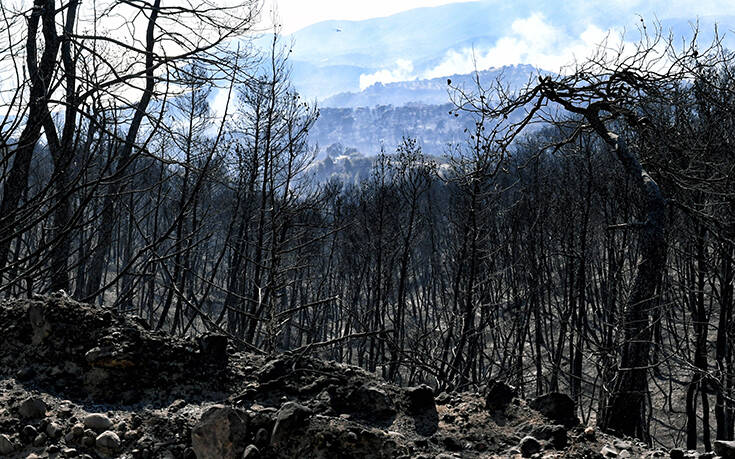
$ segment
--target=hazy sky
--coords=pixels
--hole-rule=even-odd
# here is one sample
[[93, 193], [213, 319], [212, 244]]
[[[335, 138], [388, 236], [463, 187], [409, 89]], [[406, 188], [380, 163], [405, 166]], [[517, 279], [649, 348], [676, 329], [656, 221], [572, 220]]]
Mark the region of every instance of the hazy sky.
[[360, 20], [377, 17], [388, 16], [403, 11], [421, 7], [430, 7], [453, 3], [465, 2], [468, 0], [265, 0], [264, 17], [268, 17], [271, 9], [276, 4], [283, 28], [285, 33], [293, 32], [314, 23], [326, 20]]
[[[446, 4], [464, 2], [469, 0], [265, 0], [264, 17], [270, 17], [270, 12], [276, 4], [284, 33], [291, 33], [311, 24], [326, 20], [359, 20], [390, 15], [415, 8], [437, 6]], [[735, 1], [726, 0], [608, 0], [603, 3], [608, 8], [630, 10], [634, 12], [640, 9], [655, 11], [659, 18], [675, 16], [690, 17], [729, 14], [735, 14]], [[575, 3], [594, 8], [599, 7], [601, 0], [576, 0]], [[566, 4], [565, 0], [558, 0], [560, 7]]]

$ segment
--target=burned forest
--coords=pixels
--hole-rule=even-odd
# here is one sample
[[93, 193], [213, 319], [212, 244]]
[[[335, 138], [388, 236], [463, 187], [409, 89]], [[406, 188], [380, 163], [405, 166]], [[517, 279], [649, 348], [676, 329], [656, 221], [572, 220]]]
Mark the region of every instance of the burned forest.
[[[684, 37], [645, 17], [620, 39], [609, 33], [591, 52], [547, 70], [526, 66], [441, 78], [448, 103], [323, 109], [318, 100], [301, 94], [290, 55], [297, 41], [262, 25], [268, 7], [256, 0], [175, 3], [164, 0], [26, 0], [0, 3], [0, 457], [252, 458], [331, 457], [666, 457], [735, 458], [735, 56], [726, 45], [727, 31], [692, 23]], [[333, 98], [361, 102], [375, 92], [404, 100], [429, 87], [433, 101], [442, 99], [434, 77]], [[323, 138], [348, 138], [360, 144], [319, 145], [312, 132]]]

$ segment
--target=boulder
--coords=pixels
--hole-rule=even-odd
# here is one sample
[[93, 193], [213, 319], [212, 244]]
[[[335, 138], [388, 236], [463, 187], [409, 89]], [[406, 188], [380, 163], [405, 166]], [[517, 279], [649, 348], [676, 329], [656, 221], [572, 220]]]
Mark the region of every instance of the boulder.
[[199, 346], [202, 357], [202, 362], [207, 363], [215, 364], [218, 366], [226, 365], [228, 358], [227, 349], [228, 339], [226, 335], [212, 334], [208, 334], [199, 338]]
[[735, 459], [735, 441], [716, 440], [714, 443], [714, 450], [717, 455], [721, 456], [722, 459]]
[[240, 459], [247, 445], [244, 443], [247, 431], [247, 416], [243, 411], [221, 405], [217, 405], [208, 409], [202, 416], [199, 422], [191, 432], [192, 448], [198, 458], [205, 458]]
[[23, 401], [20, 405], [18, 409], [18, 413], [21, 418], [28, 419], [35, 419], [44, 417], [47, 409], [45, 402], [39, 397], [29, 397]]
[[276, 422], [271, 437], [271, 443], [275, 445], [285, 441], [289, 434], [303, 427], [307, 419], [312, 415], [312, 411], [308, 408], [295, 402], [286, 402], [279, 410], [276, 416]]
[[548, 418], [567, 427], [575, 426], [580, 423], [576, 415], [576, 411], [574, 402], [568, 395], [557, 392], [553, 392], [539, 396], [531, 401], [529, 405], [531, 408], [539, 412]]
[[605, 444], [600, 451], [600, 455], [605, 458], [617, 458], [618, 456], [618, 452], [612, 447], [606, 445]]
[[96, 437], [95, 441], [95, 445], [102, 453], [111, 455], [115, 453], [120, 450], [121, 442], [119, 436], [115, 433], [111, 431], [105, 431]]
[[531, 435], [536, 438], [542, 440], [549, 440], [556, 450], [564, 449], [568, 443], [568, 433], [566, 428], [562, 425], [543, 425], [537, 427], [532, 430]]
[[251, 444], [245, 450], [242, 456], [242, 459], [258, 459], [261, 457], [260, 452], [256, 446]]
[[34, 440], [38, 433], [36, 428], [31, 425], [26, 425], [21, 429], [21, 433], [20, 438], [26, 443], [30, 443]]
[[49, 439], [55, 440], [61, 437], [63, 433], [63, 429], [61, 425], [55, 422], [50, 422], [46, 427], [45, 431]]
[[678, 448], [674, 448], [669, 451], [669, 455], [671, 459], [683, 459], [685, 458], [685, 454], [683, 450]]
[[0, 434], [0, 455], [4, 456], [9, 455], [14, 452], [15, 448], [13, 443], [7, 435]]
[[501, 410], [505, 410], [507, 407], [517, 395], [517, 391], [515, 387], [500, 381], [491, 380], [488, 386], [486, 397], [486, 408], [492, 411]]
[[408, 401], [408, 411], [411, 413], [420, 413], [429, 410], [435, 410], [436, 406], [434, 398], [434, 394], [432, 388], [426, 385], [422, 385], [414, 387], [408, 387], [405, 391]]
[[519, 447], [522, 457], [530, 457], [537, 453], [542, 449], [539, 441], [535, 438], [531, 436], [527, 436], [520, 440]]
[[371, 414], [377, 417], [381, 418], [390, 416], [396, 413], [395, 407], [389, 395], [383, 389], [373, 386], [367, 386], [363, 385], [352, 391], [348, 397], [348, 404], [352, 411], [367, 417]]
[[89, 414], [83, 418], [83, 423], [85, 427], [92, 430], [97, 433], [101, 433], [108, 430], [112, 428], [113, 424], [109, 417], [104, 414], [98, 413]]

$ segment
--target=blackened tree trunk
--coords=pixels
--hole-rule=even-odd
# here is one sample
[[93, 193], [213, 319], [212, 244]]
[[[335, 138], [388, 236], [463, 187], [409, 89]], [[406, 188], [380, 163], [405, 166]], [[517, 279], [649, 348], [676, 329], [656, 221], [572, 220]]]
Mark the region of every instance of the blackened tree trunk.
[[[36, 0], [28, 22], [28, 31], [26, 43], [26, 63], [30, 79], [30, 87], [28, 120], [20, 136], [17, 147], [13, 154], [13, 165], [3, 186], [3, 195], [0, 204], [0, 274], [5, 269], [9, 257], [11, 244], [16, 235], [17, 226], [22, 218], [22, 213], [18, 206], [27, 186], [33, 153], [41, 134], [41, 129], [48, 116], [48, 108], [49, 86], [56, 68], [56, 58], [59, 47], [59, 42], [55, 27], [55, 0]], [[44, 49], [39, 63], [37, 37], [40, 23], [43, 27]]]
[[657, 303], [656, 292], [664, 270], [666, 259], [666, 201], [658, 184], [641, 165], [635, 153], [629, 150], [625, 142], [617, 135], [606, 130], [595, 115], [589, 115], [596, 130], [613, 151], [627, 174], [641, 191], [645, 199], [646, 209], [646, 220], [642, 223], [639, 234], [640, 258], [624, 314], [624, 338], [622, 356], [615, 385], [600, 427], [625, 435], [634, 436], [650, 443], [648, 419], [646, 411], [648, 390], [648, 373], [651, 337], [650, 311]]

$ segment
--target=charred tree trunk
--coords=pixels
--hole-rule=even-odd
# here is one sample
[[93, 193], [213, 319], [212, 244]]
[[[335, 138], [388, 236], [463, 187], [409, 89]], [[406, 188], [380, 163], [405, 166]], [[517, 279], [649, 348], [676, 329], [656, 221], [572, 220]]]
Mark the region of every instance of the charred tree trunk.
[[595, 115], [588, 115], [597, 131], [614, 152], [628, 175], [644, 195], [646, 206], [646, 220], [641, 225], [639, 234], [640, 258], [624, 314], [624, 337], [622, 357], [618, 371], [617, 380], [601, 423], [603, 429], [639, 438], [650, 443], [650, 438], [647, 412], [648, 372], [651, 336], [650, 309], [657, 304], [656, 293], [665, 266], [666, 256], [666, 201], [659, 186], [642, 166], [634, 153], [630, 151], [624, 141], [617, 135], [607, 131]]

